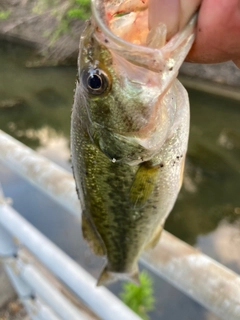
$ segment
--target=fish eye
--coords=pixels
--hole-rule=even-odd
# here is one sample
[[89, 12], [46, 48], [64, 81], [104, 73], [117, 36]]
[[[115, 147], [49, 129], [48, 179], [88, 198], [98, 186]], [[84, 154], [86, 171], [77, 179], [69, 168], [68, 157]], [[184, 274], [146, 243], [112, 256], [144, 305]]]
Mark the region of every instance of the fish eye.
[[86, 70], [86, 69], [82, 71], [80, 79], [82, 84], [87, 92], [94, 95], [99, 95], [104, 93], [109, 87], [109, 80], [107, 74], [103, 71], [99, 69], [90, 69]]

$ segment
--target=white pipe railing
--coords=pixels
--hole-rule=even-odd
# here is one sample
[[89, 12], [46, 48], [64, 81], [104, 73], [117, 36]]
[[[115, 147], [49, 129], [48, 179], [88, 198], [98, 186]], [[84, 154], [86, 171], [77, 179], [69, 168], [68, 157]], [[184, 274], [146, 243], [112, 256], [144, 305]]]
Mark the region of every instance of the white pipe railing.
[[6, 260], [6, 266], [14, 272], [17, 273], [20, 278], [32, 291], [38, 298], [39, 296], [41, 300], [52, 309], [56, 316], [59, 316], [59, 319], [66, 320], [80, 320], [90, 320], [90, 317], [83, 312], [78, 309], [50, 282], [46, 278], [35, 266], [30, 263], [32, 262], [27, 260], [21, 257], [21, 249], [20, 249], [16, 258], [12, 257]]
[[[19, 297], [32, 319], [51, 320], [75, 320], [96, 320], [96, 318], [81, 310], [74, 305], [69, 298], [71, 295], [67, 289], [63, 290], [63, 288], [56, 279], [43, 268], [23, 247], [18, 240], [18, 246], [15, 245], [13, 238], [16, 242], [15, 236], [10, 234], [0, 226], [0, 235], [5, 235], [0, 238], [0, 254], [1, 258], [4, 263], [6, 271]], [[65, 296], [63, 293], [65, 290]]]
[[24, 145], [2, 131], [0, 129], [0, 160], [9, 168], [23, 177], [47, 195], [74, 214], [77, 219], [80, 219], [81, 209], [79, 201], [76, 194], [75, 183], [72, 177], [72, 174], [68, 172], [56, 164], [55, 164], [44, 157], [38, 154], [28, 147]]
[[[164, 278], [186, 294], [223, 319], [234, 320], [240, 320], [240, 278], [237, 274], [218, 263], [165, 231], [163, 231], [161, 240], [154, 250], [148, 251], [141, 260], [143, 264], [160, 276]], [[6, 134], [0, 131], [0, 159], [4, 164], [30, 181], [61, 204], [77, 217], [80, 216], [79, 202], [76, 195], [74, 182], [70, 174], [37, 154], [33, 151]], [[77, 264], [61, 252], [57, 247], [50, 243], [49, 249], [45, 248], [39, 248], [38, 243], [41, 236], [37, 229], [33, 230], [29, 224], [21, 223], [24, 221], [10, 208], [5, 205], [5, 209], [0, 211], [0, 223], [10, 232], [17, 232], [17, 237], [23, 241], [25, 236], [31, 234], [31, 240], [27, 246], [34, 254], [38, 253], [41, 257], [41, 261], [51, 270], [50, 262], [52, 259], [50, 252], [54, 252], [56, 266], [60, 263], [60, 267], [52, 272], [59, 276], [66, 284], [71, 286], [72, 290], [80, 296], [79, 287], [72, 280], [79, 281], [86, 289], [88, 281], [84, 281], [85, 271], [81, 270], [81, 276]], [[90, 291], [96, 298], [102, 288], [95, 288], [95, 281], [86, 275], [90, 282]], [[72, 279], [65, 275], [62, 269], [65, 266], [69, 266], [69, 270], [74, 275]], [[87, 289], [85, 291], [83, 300], [87, 304]], [[67, 182], [65, 188], [62, 179], [64, 176]], [[97, 307], [99, 305], [97, 300], [93, 300]], [[105, 319], [111, 319], [111, 314], [110, 317]], [[47, 174], [43, 173], [44, 170]]]
[[62, 320], [62, 318], [60, 318], [55, 314], [51, 308], [42, 302], [39, 298], [32, 295], [31, 287], [30, 289], [23, 280], [16, 274], [16, 270], [13, 269], [8, 266], [5, 267], [5, 268], [8, 275], [21, 301], [28, 313], [32, 320]]
[[234, 272], [225, 267], [204, 254], [165, 231], [163, 236], [155, 249], [144, 253], [143, 257], [141, 261], [145, 266], [156, 274], [160, 276], [190, 297], [224, 320], [240, 320], [240, 277]]
[[[69, 288], [100, 318], [106, 320], [112, 320], [114, 314], [114, 320], [139, 320], [141, 319], [122, 302], [104, 287], [96, 288], [96, 280], [54, 244], [43, 235], [22, 217], [12, 208], [6, 204], [2, 204], [0, 207], [0, 224], [14, 239], [14, 241], [25, 247], [42, 263]], [[32, 287], [34, 292], [38, 292], [36, 287], [28, 283], [28, 287]], [[27, 281], [27, 277], [23, 276], [26, 284]], [[1, 253], [1, 244], [0, 246], [0, 255]], [[43, 291], [41, 288], [41, 292], [43, 295]], [[76, 319], [71, 317], [68, 319]], [[62, 316], [62, 319], [67, 319]]]
[[22, 299], [22, 301], [32, 320], [62, 320], [62, 318], [60, 318], [53, 313], [53, 311], [38, 298], [33, 299]]

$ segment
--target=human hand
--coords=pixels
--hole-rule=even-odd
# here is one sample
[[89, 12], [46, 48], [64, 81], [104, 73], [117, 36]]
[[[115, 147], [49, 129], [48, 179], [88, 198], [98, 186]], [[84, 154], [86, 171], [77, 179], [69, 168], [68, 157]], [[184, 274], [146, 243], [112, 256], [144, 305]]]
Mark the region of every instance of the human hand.
[[169, 31], [168, 38], [169, 38], [184, 26], [200, 5], [196, 34], [196, 39], [190, 52], [186, 60], [188, 61], [200, 63], [216, 63], [231, 60], [240, 68], [240, 0], [149, 0], [149, 25], [151, 29], [160, 22], [165, 22]]

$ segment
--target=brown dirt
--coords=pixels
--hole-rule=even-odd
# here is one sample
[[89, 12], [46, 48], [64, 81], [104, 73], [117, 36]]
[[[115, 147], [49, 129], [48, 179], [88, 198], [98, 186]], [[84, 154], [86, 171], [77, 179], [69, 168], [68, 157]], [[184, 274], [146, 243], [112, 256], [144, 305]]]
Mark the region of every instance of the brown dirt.
[[18, 299], [16, 300], [16, 299], [9, 302], [9, 303], [0, 310], [0, 320], [30, 320], [30, 318], [28, 317], [26, 312], [22, 305]]

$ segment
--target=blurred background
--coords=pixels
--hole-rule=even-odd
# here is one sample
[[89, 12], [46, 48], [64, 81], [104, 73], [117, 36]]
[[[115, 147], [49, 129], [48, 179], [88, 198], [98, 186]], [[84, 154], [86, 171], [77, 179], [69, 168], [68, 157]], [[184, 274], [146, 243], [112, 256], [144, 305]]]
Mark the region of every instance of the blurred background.
[[[78, 51], [78, 43], [84, 20], [89, 14], [89, 1], [31, 0], [1, 0], [0, 7], [0, 129], [4, 131], [71, 172], [69, 143], [70, 119], [77, 69], [76, 63]], [[191, 108], [191, 124], [189, 145], [183, 186], [175, 206], [167, 221], [165, 228], [174, 235], [193, 246], [234, 271], [240, 273], [240, 152], [240, 72], [231, 62], [224, 64], [203, 66], [194, 64], [184, 64], [181, 70], [180, 77], [187, 87], [189, 93]], [[103, 261], [93, 256], [82, 238], [80, 229], [72, 217], [61, 208], [0, 163], [0, 179], [5, 195], [13, 199], [13, 207], [29, 221], [97, 278]], [[162, 280], [152, 275], [154, 281], [155, 308], [150, 314], [151, 319], [162, 319], [175, 320], [179, 319], [214, 320], [219, 319], [205, 310], [199, 305]], [[121, 289], [121, 284], [115, 284], [108, 287], [117, 295]]]

